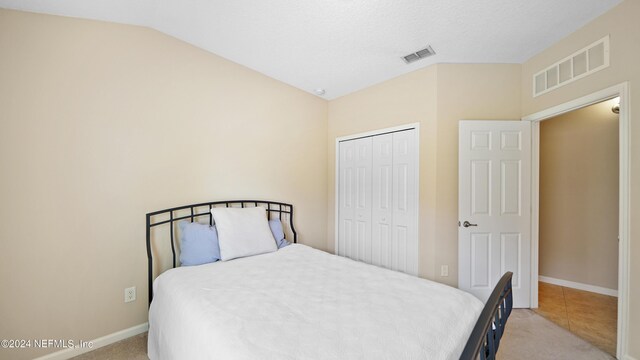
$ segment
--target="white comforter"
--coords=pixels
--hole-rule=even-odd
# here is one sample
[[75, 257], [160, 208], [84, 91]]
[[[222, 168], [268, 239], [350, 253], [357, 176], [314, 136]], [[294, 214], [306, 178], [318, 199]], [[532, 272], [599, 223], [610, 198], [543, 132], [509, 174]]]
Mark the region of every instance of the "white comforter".
[[150, 308], [148, 354], [151, 359], [368, 359], [458, 359], [482, 308], [483, 304], [473, 296], [451, 287], [332, 255], [303, 245], [294, 244], [272, 253], [198, 266], [172, 269], [159, 276], [154, 283], [155, 296]]

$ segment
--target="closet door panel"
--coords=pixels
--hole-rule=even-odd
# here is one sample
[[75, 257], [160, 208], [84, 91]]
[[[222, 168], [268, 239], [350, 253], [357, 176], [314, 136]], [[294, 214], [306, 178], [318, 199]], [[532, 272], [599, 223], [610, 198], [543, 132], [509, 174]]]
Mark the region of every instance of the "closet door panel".
[[373, 167], [372, 171], [373, 175], [372, 184], [373, 189], [372, 196], [373, 207], [372, 212], [372, 264], [389, 268], [392, 266], [391, 261], [392, 231], [391, 230], [392, 219], [393, 166], [393, 134], [385, 134], [373, 137]]
[[355, 204], [356, 198], [355, 189], [356, 177], [355, 173], [356, 169], [356, 148], [354, 142], [341, 142], [339, 148], [339, 159], [340, 163], [339, 174], [339, 216], [338, 247], [336, 251], [339, 256], [350, 256], [352, 245], [355, 241], [354, 238], [356, 233], [355, 228]]
[[340, 186], [339, 229], [338, 254], [343, 256], [362, 261], [371, 262], [371, 209], [372, 159], [372, 138], [364, 138], [340, 143]]
[[412, 130], [393, 133], [393, 165], [392, 218], [392, 240], [393, 244], [392, 265], [393, 269], [417, 275], [418, 271], [418, 264], [417, 259], [418, 249], [416, 216], [417, 212], [417, 186], [416, 181], [417, 161], [417, 152], [416, 131]]
[[356, 206], [355, 210], [356, 222], [356, 232], [357, 244], [351, 257], [358, 260], [371, 263], [371, 222], [372, 200], [372, 137], [355, 140], [357, 157], [356, 164], [357, 181], [356, 192]]

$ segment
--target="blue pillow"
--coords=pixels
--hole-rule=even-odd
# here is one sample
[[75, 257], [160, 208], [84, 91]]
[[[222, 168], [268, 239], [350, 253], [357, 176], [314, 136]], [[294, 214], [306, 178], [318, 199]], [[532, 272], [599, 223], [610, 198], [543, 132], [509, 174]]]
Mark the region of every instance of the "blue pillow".
[[220, 253], [217, 232], [214, 226], [197, 223], [193, 223], [186, 221], [179, 223], [181, 235], [181, 246], [180, 261], [183, 266], [188, 266], [197, 265], [214, 262], [220, 260]]
[[278, 249], [279, 249], [286, 246], [290, 244], [286, 239], [285, 241], [285, 237], [281, 221], [278, 219], [272, 219], [274, 220], [269, 220], [269, 225], [272, 233], [276, 241], [276, 242]]

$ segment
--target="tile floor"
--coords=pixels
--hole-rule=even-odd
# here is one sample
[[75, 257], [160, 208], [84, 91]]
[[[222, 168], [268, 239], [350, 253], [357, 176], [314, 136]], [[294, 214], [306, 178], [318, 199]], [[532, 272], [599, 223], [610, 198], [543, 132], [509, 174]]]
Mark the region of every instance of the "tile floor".
[[539, 282], [539, 308], [534, 310], [539, 314], [556, 323], [608, 353], [614, 356], [616, 355], [617, 329], [617, 298], [610, 296]]

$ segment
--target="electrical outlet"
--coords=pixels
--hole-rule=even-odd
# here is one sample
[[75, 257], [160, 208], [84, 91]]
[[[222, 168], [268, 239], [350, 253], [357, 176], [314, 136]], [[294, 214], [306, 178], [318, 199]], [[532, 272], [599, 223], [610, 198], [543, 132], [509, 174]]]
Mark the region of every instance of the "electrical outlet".
[[446, 277], [449, 276], [449, 272], [448, 265], [442, 265], [441, 268], [441, 275], [442, 277]]
[[136, 288], [135, 286], [133, 287], [125, 288], [124, 291], [124, 301], [125, 303], [135, 301], [136, 299]]

